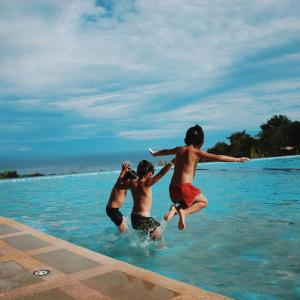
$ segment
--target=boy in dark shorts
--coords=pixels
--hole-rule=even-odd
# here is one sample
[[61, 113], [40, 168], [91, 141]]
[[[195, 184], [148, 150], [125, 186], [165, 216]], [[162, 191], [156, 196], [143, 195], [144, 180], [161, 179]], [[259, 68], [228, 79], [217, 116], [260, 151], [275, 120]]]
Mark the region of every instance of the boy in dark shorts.
[[170, 198], [175, 205], [172, 205], [164, 217], [166, 221], [170, 220], [177, 212], [179, 215], [179, 219], [178, 228], [182, 231], [185, 227], [185, 219], [186, 215], [196, 212], [206, 207], [208, 203], [207, 199], [198, 188], [193, 186], [192, 183], [199, 160], [201, 157], [209, 160], [228, 162], [243, 162], [249, 160], [249, 158], [245, 157], [238, 158], [222, 155], [211, 154], [202, 150], [201, 150], [204, 140], [204, 134], [202, 128], [198, 125], [195, 126], [188, 129], [185, 140], [186, 146], [182, 146], [171, 149], [166, 149], [159, 151], [155, 151], [149, 149], [153, 156], [172, 155], [176, 155], [174, 173], [169, 188]]
[[126, 228], [126, 224], [124, 220], [123, 216], [119, 209], [121, 208], [126, 198], [127, 190], [121, 187], [120, 184], [129, 180], [137, 180], [137, 174], [132, 170], [130, 168], [129, 161], [123, 162], [121, 171], [117, 181], [114, 186], [111, 192], [109, 200], [106, 207], [106, 213], [119, 229], [120, 232], [125, 232]]
[[173, 165], [172, 161], [165, 166], [153, 177], [154, 169], [152, 164], [146, 160], [142, 160], [138, 165], [137, 170], [138, 180], [129, 180], [126, 182], [122, 183], [122, 187], [130, 189], [132, 193], [134, 203], [132, 211], [131, 216], [132, 227], [137, 230], [141, 231], [144, 233], [150, 233], [150, 237], [153, 239], [157, 239], [161, 237], [161, 233], [158, 229], [160, 223], [150, 216], [151, 209], [152, 205], [152, 189], [151, 187], [169, 171]]

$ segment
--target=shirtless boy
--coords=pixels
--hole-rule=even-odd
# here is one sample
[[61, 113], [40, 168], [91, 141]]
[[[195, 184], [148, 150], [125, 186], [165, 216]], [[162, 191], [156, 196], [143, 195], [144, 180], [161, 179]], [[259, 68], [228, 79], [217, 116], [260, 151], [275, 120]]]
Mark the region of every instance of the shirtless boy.
[[153, 177], [154, 169], [152, 164], [146, 160], [142, 160], [138, 165], [137, 170], [138, 180], [129, 180], [123, 183], [122, 187], [130, 189], [132, 193], [134, 204], [132, 210], [131, 217], [132, 227], [145, 233], [150, 233], [150, 237], [153, 239], [157, 239], [161, 237], [161, 233], [158, 229], [160, 223], [150, 216], [151, 209], [152, 205], [152, 186], [159, 180], [170, 170], [173, 165], [172, 161], [165, 166]]
[[201, 157], [212, 161], [233, 162], [244, 162], [250, 159], [246, 157], [237, 158], [229, 156], [212, 154], [201, 150], [204, 140], [204, 133], [202, 129], [199, 125], [195, 125], [187, 130], [185, 140], [186, 146], [181, 146], [171, 149], [166, 149], [158, 151], [149, 150], [153, 156], [172, 155], [176, 155], [174, 173], [169, 188], [170, 198], [175, 205], [172, 205], [164, 217], [168, 222], [177, 212], [179, 215], [179, 221], [178, 226], [179, 230], [183, 230], [186, 226], [185, 217], [190, 214], [198, 211], [204, 208], [208, 205], [208, 201], [201, 191], [201, 190], [193, 186], [192, 183], [194, 177], [198, 162]]
[[133, 180], [137, 179], [137, 175], [136, 175], [135, 171], [131, 170], [130, 166], [128, 161], [123, 162], [121, 171], [117, 181], [114, 186], [111, 192], [109, 200], [106, 207], [106, 213], [119, 229], [120, 232], [125, 232], [126, 228], [126, 224], [122, 214], [119, 209], [121, 208], [126, 198], [127, 190], [121, 187], [120, 185], [128, 180]]

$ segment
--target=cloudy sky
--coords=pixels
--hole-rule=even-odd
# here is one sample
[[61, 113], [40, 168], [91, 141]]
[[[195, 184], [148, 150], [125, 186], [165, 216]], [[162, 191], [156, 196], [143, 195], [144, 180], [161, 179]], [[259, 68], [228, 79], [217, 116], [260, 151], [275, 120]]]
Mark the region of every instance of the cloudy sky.
[[207, 0], [101, 0], [97, 1], [87, 0], [0, 0], [0, 152], [3, 156], [44, 155], [75, 153], [92, 153], [143, 149], [148, 146], [158, 147], [173, 146], [182, 142], [186, 129], [198, 122], [205, 130], [207, 147], [219, 140], [224, 140], [232, 132], [245, 129], [250, 133], [256, 133], [262, 123], [275, 114], [285, 114], [292, 120], [300, 120], [300, 2], [296, 0], [255, 0], [251, 1]]

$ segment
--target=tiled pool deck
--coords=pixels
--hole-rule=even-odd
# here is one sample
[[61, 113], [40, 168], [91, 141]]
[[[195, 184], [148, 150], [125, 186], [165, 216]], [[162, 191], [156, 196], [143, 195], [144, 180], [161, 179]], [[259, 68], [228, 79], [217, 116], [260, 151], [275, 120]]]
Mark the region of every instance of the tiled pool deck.
[[[35, 300], [53, 300], [92, 299], [145, 300], [166, 300], [171, 299], [175, 300], [192, 299], [228, 299], [226, 297], [202, 290], [193, 286], [180, 282], [111, 258], [56, 238], [9, 219], [0, 217], [0, 299]], [[49, 274], [40, 277], [32, 274], [35, 270], [50, 270]]]

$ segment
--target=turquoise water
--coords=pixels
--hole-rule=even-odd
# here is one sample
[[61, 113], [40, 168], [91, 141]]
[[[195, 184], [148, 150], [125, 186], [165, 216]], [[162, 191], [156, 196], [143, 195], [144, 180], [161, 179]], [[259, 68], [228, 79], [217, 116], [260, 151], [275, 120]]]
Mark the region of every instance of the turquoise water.
[[[60, 176], [0, 181], [0, 214], [24, 223], [58, 237], [124, 261], [197, 286], [238, 299], [300, 299], [300, 156], [291, 158], [256, 160], [243, 164], [231, 163], [220, 163], [202, 164], [195, 178], [195, 184], [201, 188], [210, 202], [206, 209], [187, 218], [187, 229], [183, 232], [178, 232], [176, 216], [168, 224], [164, 224], [164, 240], [160, 242], [139, 241], [133, 230], [129, 230], [126, 235], [121, 236], [105, 214], [105, 206], [118, 172], [106, 172], [83, 175]], [[169, 172], [153, 189], [153, 215], [161, 220], [170, 203], [168, 195], [168, 186], [171, 176]], [[133, 198], [129, 195], [122, 212], [129, 217]]]

